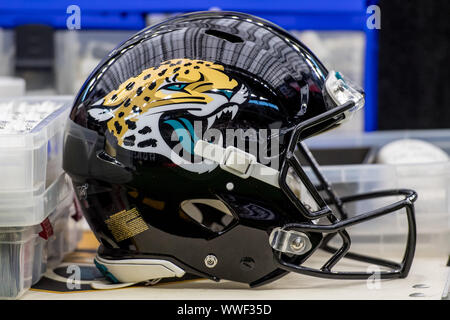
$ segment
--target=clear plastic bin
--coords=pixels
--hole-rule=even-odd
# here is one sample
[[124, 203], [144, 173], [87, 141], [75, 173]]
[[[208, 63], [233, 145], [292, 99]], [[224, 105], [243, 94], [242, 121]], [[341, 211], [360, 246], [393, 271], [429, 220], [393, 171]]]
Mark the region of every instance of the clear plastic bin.
[[69, 208], [53, 225], [54, 233], [59, 236], [51, 238], [47, 243], [48, 253], [48, 267], [53, 268], [59, 265], [67, 253], [73, 252], [76, 248], [78, 243], [81, 239], [83, 234], [83, 226], [81, 222], [74, 219], [73, 217], [76, 216], [76, 207], [74, 201]]
[[4, 29], [0, 28], [0, 62], [1, 60], [0, 67], [0, 76], [11, 76], [14, 74], [15, 58], [14, 60], [15, 54], [15, 50], [14, 31], [9, 29]]
[[[328, 70], [336, 70], [343, 74], [349, 79], [363, 88], [364, 86], [364, 72], [366, 37], [364, 32], [360, 31], [338, 30], [302, 30], [304, 31], [291, 30], [290, 32], [312, 50]], [[364, 129], [364, 109], [356, 113], [351, 121], [344, 123], [338, 128], [333, 132], [362, 132]]]
[[53, 235], [45, 239], [38, 234], [43, 230], [42, 224], [26, 227], [16, 227], [0, 228], [0, 299], [14, 299], [19, 297], [34, 284], [38, 282], [46, 271], [48, 266], [59, 264], [67, 253], [74, 250], [82, 235], [82, 222], [71, 221], [75, 211], [73, 192], [62, 202], [61, 202], [48, 218], [53, 230]]
[[25, 93], [25, 80], [21, 78], [17, 77], [10, 77], [0, 76], [0, 97], [14, 97], [23, 96]]
[[[415, 204], [418, 240], [417, 249], [420, 253], [439, 254], [450, 254], [450, 161], [422, 164], [403, 164], [393, 165], [373, 163], [374, 157], [382, 146], [392, 141], [400, 139], [419, 139], [432, 143], [450, 154], [450, 130], [422, 130], [420, 131], [389, 131], [355, 134], [339, 134], [327, 133], [310, 139], [305, 142], [314, 154], [322, 153], [320, 157], [326, 161], [326, 150], [331, 150], [330, 157], [337, 155], [343, 159], [334, 159], [339, 162], [352, 154], [352, 149], [362, 151], [364, 155], [360, 155], [363, 163], [347, 165], [321, 165], [321, 171], [325, 176], [340, 196], [386, 189], [406, 188], [415, 190], [418, 194], [418, 199]], [[392, 215], [385, 216], [357, 226], [350, 228], [354, 248], [362, 244], [361, 249], [369, 243], [374, 244], [376, 253], [383, 253], [403, 250], [407, 223], [404, 211], [400, 211]], [[346, 206], [349, 212], [350, 216], [371, 210], [395, 201], [394, 197], [382, 199], [351, 203]], [[310, 170], [306, 173], [316, 182]]]
[[13, 226], [27, 226], [36, 224], [43, 220], [69, 192], [70, 184], [67, 177], [63, 177], [62, 162], [63, 139], [64, 127], [69, 114], [72, 97], [65, 96], [55, 97], [26, 97], [11, 99], [0, 99], [0, 227]]
[[37, 224], [44, 220], [57, 206], [57, 205], [71, 193], [72, 189], [70, 178], [63, 172], [44, 192], [39, 193], [32, 191], [1, 193], [0, 191], [0, 227], [8, 227], [29, 226]]
[[[62, 150], [64, 126], [69, 114], [71, 103], [73, 98], [69, 96], [51, 96], [49, 97], [24, 97], [13, 99], [0, 99], [0, 177], [0, 198], [10, 193], [28, 191], [41, 194], [62, 172]], [[30, 120], [25, 124], [31, 128], [18, 131], [6, 130], [10, 118], [16, 116], [10, 113], [22, 110], [22, 117], [28, 108], [30, 113], [41, 109], [44, 104], [50, 105], [53, 111], [42, 120], [35, 123]], [[38, 114], [43, 118], [42, 112]]]
[[62, 30], [55, 31], [55, 71], [56, 87], [58, 94], [76, 94], [76, 93], [90, 74], [101, 60], [111, 51], [122, 42], [126, 40], [139, 30], [127, 30], [81, 30], [77, 32]]

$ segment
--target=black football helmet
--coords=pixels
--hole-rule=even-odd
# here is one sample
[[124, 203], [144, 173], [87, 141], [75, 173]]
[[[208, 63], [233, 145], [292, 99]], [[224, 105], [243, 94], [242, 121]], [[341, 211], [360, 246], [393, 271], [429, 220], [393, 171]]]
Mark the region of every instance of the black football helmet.
[[[307, 138], [338, 126], [364, 105], [364, 92], [335, 71], [328, 71], [308, 48], [287, 32], [274, 24], [250, 15], [232, 12], [200, 12], [178, 16], [140, 31], [111, 52], [90, 75], [75, 99], [66, 130], [63, 166], [71, 177], [86, 218], [101, 244], [94, 263], [114, 283], [131, 283], [190, 274], [214, 280], [225, 279], [257, 286], [277, 279], [290, 271], [324, 278], [367, 279], [372, 273], [334, 271], [333, 267], [344, 257], [383, 267], [380, 278], [401, 278], [407, 275], [414, 256], [416, 234], [413, 202], [418, 198], [414, 191], [402, 189], [339, 197], [319, 170], [319, 166], [303, 141]], [[351, 240], [346, 228], [396, 211], [405, 208], [409, 228], [403, 260], [398, 263], [380, 258], [349, 252]], [[382, 208], [348, 217], [345, 207], [346, 203], [376, 198], [397, 196], [400, 200]], [[327, 251], [331, 258], [320, 268], [306, 267], [305, 262], [319, 249]], [[341, 238], [340, 246], [331, 246], [332, 238]]]

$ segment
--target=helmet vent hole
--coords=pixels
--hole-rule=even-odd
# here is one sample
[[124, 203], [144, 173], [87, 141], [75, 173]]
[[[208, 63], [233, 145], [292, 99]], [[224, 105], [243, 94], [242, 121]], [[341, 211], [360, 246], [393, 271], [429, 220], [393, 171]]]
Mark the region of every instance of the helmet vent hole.
[[238, 36], [228, 33], [217, 30], [211, 29], [205, 31], [206, 34], [217, 37], [232, 43], [242, 43], [243, 41], [243, 39]]
[[221, 232], [235, 221], [235, 219], [227, 207], [223, 203], [222, 201], [214, 199], [195, 199], [183, 201], [181, 205], [181, 209], [191, 220], [193, 222], [197, 223], [213, 232]]

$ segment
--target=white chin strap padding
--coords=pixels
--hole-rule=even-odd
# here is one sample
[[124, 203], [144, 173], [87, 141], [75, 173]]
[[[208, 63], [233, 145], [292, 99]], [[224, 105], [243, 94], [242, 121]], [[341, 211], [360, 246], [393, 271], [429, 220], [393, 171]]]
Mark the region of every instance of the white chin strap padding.
[[279, 175], [279, 171], [270, 167], [264, 165], [258, 162], [255, 156], [239, 149], [233, 146], [229, 146], [225, 148], [215, 144], [207, 142], [203, 140], [198, 140], [195, 146], [194, 151], [195, 154], [204, 158], [218, 163], [222, 169], [240, 177], [244, 179], [251, 177], [271, 185], [275, 187], [279, 188], [278, 179]]
[[182, 277], [185, 273], [185, 271], [169, 261], [156, 259], [133, 259], [111, 260], [102, 258], [98, 256], [95, 259], [98, 265], [100, 265], [120, 283], [137, 283], [153, 279], [176, 277]]
[[[280, 189], [278, 182], [280, 171], [257, 162], [256, 157], [233, 146], [225, 148], [215, 144], [207, 142], [203, 140], [198, 140], [194, 149], [195, 154], [209, 160], [219, 163], [222, 169], [240, 177], [244, 179], [251, 177]], [[312, 211], [316, 211], [319, 207], [306, 187], [300, 179], [295, 179], [293, 175], [287, 174], [287, 182], [289, 187], [303, 204], [308, 206]]]

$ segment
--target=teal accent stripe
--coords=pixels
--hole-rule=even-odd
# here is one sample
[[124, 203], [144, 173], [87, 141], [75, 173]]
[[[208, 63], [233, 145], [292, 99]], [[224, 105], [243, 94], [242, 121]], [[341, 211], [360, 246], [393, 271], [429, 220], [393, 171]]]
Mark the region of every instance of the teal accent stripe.
[[219, 91], [223, 93], [229, 100], [233, 94], [233, 91], [232, 90], [224, 89], [219, 89]]
[[113, 275], [113, 274], [108, 271], [107, 267], [101, 264], [97, 261], [94, 258], [94, 263], [99, 271], [108, 279], [113, 283], [116, 284], [121, 282]]
[[[199, 139], [196, 135], [193, 127], [190, 121], [184, 118], [180, 118], [180, 119], [185, 125], [188, 129], [191, 135], [191, 138], [193, 138], [194, 146], [196, 143]], [[193, 153], [193, 148], [192, 146], [192, 152], [190, 153]]]
[[[188, 131], [180, 122], [176, 120], [170, 119], [163, 122], [172, 126], [178, 137], [181, 144], [184, 149], [192, 154], [193, 152], [193, 148], [194, 148], [191, 137]], [[193, 132], [193, 127], [192, 130]]]
[[265, 101], [257, 100], [249, 100], [249, 103], [256, 104], [262, 106], [266, 106], [274, 109], [279, 110], [278, 106], [276, 106], [276, 105]]

